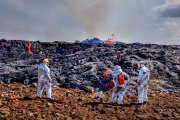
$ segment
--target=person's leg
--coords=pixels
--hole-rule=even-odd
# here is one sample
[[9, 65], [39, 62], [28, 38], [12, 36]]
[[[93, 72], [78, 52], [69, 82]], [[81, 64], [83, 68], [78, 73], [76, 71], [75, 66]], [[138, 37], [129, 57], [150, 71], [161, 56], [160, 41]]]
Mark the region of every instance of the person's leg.
[[146, 102], [148, 101], [147, 90], [148, 92], [148, 85], [145, 85], [144, 90], [143, 101]]
[[126, 92], [126, 90], [122, 90], [124, 91], [120, 91], [119, 94], [118, 100], [118, 104], [122, 104], [123, 99], [124, 95]]
[[41, 97], [42, 93], [42, 89], [43, 87], [39, 82], [38, 84], [37, 93], [37, 97]]
[[112, 93], [112, 102], [116, 102], [117, 92], [117, 90], [114, 90]]
[[47, 82], [49, 83], [46, 83], [45, 87], [46, 93], [46, 97], [51, 99], [51, 83]]
[[144, 80], [143, 85], [144, 90], [143, 93], [143, 102], [147, 101], [148, 99], [147, 93], [148, 87], [147, 83], [148, 85], [148, 77]]
[[143, 98], [144, 90], [144, 86], [138, 86], [138, 101], [139, 103], [143, 103]]

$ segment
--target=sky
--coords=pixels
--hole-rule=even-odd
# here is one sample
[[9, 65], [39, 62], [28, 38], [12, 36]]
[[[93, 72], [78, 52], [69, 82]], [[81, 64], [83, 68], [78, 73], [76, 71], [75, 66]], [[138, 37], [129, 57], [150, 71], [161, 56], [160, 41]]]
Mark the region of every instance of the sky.
[[61, 41], [74, 42], [76, 39], [81, 41], [88, 38], [98, 37], [99, 38], [105, 40], [112, 37], [112, 34], [114, 34], [114, 39], [118, 41], [129, 43], [136, 42], [144, 43], [161, 44], [176, 44], [180, 45], [180, 0], [0, 0], [0, 38], [11, 39], [25, 40], [56, 41]]

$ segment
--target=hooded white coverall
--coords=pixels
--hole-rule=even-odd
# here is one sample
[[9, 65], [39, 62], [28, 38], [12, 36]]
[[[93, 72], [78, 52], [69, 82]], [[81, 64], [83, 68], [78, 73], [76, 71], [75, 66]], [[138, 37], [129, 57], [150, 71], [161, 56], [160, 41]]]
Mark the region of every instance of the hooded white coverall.
[[40, 97], [41, 97], [42, 93], [43, 87], [45, 87], [46, 95], [47, 98], [51, 98], [51, 85], [50, 81], [52, 81], [51, 77], [50, 76], [50, 70], [46, 64], [44, 63], [43, 63], [39, 65], [38, 70], [38, 83], [37, 96]]
[[148, 88], [147, 89], [148, 85], [147, 86], [149, 78], [150, 74], [150, 70], [146, 67], [143, 65], [142, 65], [139, 72], [138, 80], [139, 84], [138, 89], [138, 102], [140, 103], [144, 103], [142, 102], [148, 101], [148, 100], [147, 92]]
[[126, 85], [127, 83], [126, 82], [122, 85], [119, 84], [118, 77], [121, 72], [125, 77], [127, 77], [129, 80], [129, 75], [127, 73], [123, 72], [120, 66], [116, 65], [113, 72], [114, 81], [115, 85], [115, 88], [112, 94], [112, 102], [116, 102], [116, 99], [119, 94], [118, 100], [118, 104], [122, 104], [123, 98], [127, 90], [126, 89]]

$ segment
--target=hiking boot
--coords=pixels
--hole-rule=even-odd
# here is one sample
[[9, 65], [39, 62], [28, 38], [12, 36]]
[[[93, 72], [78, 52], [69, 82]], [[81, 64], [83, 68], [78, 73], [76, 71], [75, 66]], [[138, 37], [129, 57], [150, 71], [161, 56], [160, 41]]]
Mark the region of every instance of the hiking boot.
[[40, 99], [42, 97], [36, 96], [35, 99]]
[[100, 100], [101, 104], [103, 101], [103, 99], [101, 97]]
[[51, 101], [54, 101], [56, 99], [54, 98], [45, 98]]
[[143, 105], [143, 103], [139, 103], [136, 105]]

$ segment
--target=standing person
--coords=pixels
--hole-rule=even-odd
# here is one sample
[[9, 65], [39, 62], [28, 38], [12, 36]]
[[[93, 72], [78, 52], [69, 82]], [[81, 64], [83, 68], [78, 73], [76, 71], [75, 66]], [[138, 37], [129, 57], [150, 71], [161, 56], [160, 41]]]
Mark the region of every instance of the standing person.
[[48, 66], [49, 61], [48, 59], [44, 59], [43, 61], [44, 62], [40, 64], [38, 68], [38, 84], [37, 93], [37, 97], [41, 97], [43, 89], [43, 87], [45, 87], [46, 95], [47, 98], [51, 99], [51, 88], [52, 78], [50, 76], [50, 70]]
[[143, 61], [140, 61], [138, 64], [138, 65], [140, 68], [139, 72], [138, 81], [137, 80], [138, 84], [138, 100], [139, 104], [143, 105], [142, 104], [147, 102], [148, 100], [147, 92], [148, 88], [148, 82], [150, 74], [150, 70], [145, 66]]
[[97, 88], [101, 91], [107, 91], [113, 88], [114, 86], [114, 84], [112, 74], [112, 70], [107, 68], [106, 70], [105, 68], [105, 72], [104, 70], [102, 77], [103, 75], [102, 79], [99, 80], [95, 83], [96, 87]]
[[113, 79], [115, 86], [114, 90], [112, 94], [112, 102], [116, 102], [116, 98], [118, 95], [118, 104], [122, 104], [123, 99], [125, 92], [126, 94], [126, 89], [127, 81], [125, 81], [125, 77], [129, 79], [130, 78], [128, 74], [122, 71], [121, 67], [118, 65], [117, 64], [114, 68], [113, 75]]

